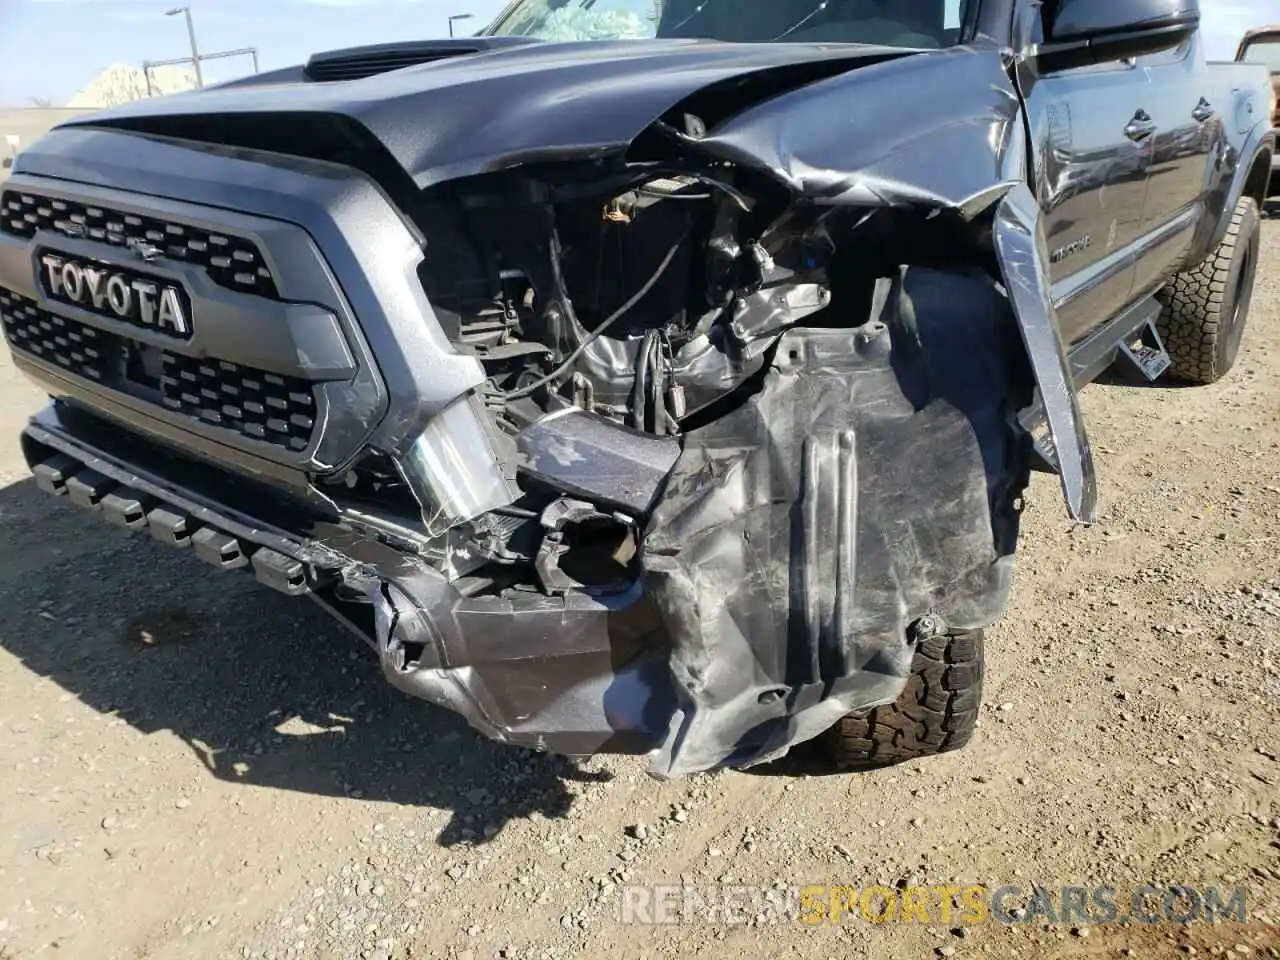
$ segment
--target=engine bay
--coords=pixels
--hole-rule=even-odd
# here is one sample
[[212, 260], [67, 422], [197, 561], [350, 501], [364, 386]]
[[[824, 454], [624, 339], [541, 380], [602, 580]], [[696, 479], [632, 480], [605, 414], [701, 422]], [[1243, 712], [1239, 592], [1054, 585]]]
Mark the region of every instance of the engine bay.
[[[680, 163], [671, 151], [664, 158], [616, 165], [612, 172], [594, 164], [553, 164], [455, 181], [424, 192], [412, 212], [424, 240], [420, 279], [446, 335], [459, 351], [478, 358], [487, 376], [481, 395], [473, 399], [514, 496], [511, 501], [459, 524], [446, 520], [433, 527], [432, 504], [417, 503], [442, 549], [438, 562], [464, 591], [622, 589], [636, 575], [642, 529], [679, 454], [681, 434], [721, 417], [757, 388], [779, 337], [796, 324], [833, 325], [864, 312], [875, 276], [865, 266], [870, 251], [840, 250], [828, 229], [834, 215], [844, 229], [850, 211], [813, 208], [798, 214], [778, 183], [729, 163]], [[410, 515], [414, 485], [390, 458], [371, 455], [341, 478], [345, 494]], [[853, 254], [865, 263], [837, 282], [831, 268]], [[686, 131], [703, 129], [700, 118], [684, 115]]]
[[649, 434], [677, 435], [684, 420], [697, 416], [760, 368], [766, 343], [788, 326], [824, 308], [831, 298], [827, 269], [834, 246], [817, 223], [801, 229], [730, 183], [709, 175], [635, 173], [622, 182], [588, 188], [502, 177], [492, 191], [467, 183], [451, 214], [432, 205], [428, 214], [423, 283], [453, 343], [480, 358], [488, 375], [485, 403], [505, 430], [515, 432], [566, 403]]
[[[454, 348], [482, 363], [486, 382], [468, 401], [486, 436], [469, 444], [489, 447], [504, 476], [472, 481], [487, 492], [471, 510], [448, 510], [393, 457], [373, 453], [328, 484], [341, 486], [341, 500], [398, 516], [409, 529], [419, 515], [429, 535], [425, 555], [465, 593], [500, 595], [511, 588], [549, 594], [624, 589], [639, 576], [642, 533], [689, 434], [733, 412], [760, 390], [781, 336], [793, 328], [852, 328], [866, 322], [876, 285], [905, 264], [953, 263], [975, 254], [972, 226], [949, 212], [802, 203], [775, 178], [757, 169], [698, 154], [695, 144], [708, 127], [703, 117], [682, 111], [653, 124], [621, 159], [537, 164], [450, 181], [413, 195], [405, 210], [421, 233], [420, 282]], [[467, 456], [455, 425], [439, 458], [459, 462]]]

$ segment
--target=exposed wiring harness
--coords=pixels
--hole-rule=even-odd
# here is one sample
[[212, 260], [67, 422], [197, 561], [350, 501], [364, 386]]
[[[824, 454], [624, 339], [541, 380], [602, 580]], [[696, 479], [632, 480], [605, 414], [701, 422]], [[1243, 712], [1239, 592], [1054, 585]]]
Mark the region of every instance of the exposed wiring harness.
[[651, 330], [646, 333], [637, 356], [632, 394], [630, 423], [635, 428], [659, 434], [675, 434], [679, 432], [679, 425], [676, 417], [668, 407], [669, 372], [671, 359], [671, 345], [665, 331]]
[[[646, 283], [624, 303], [584, 337], [582, 342], [550, 373], [505, 395], [506, 400], [515, 400], [530, 396], [544, 386], [556, 380], [572, 367], [590, 345], [601, 336], [615, 323], [624, 316], [642, 299], [648, 294], [663, 276], [691, 231], [687, 228], [671, 247]], [[558, 243], [553, 243], [553, 261], [559, 283], [558, 254]], [[573, 320], [571, 304], [566, 296], [562, 302]]]

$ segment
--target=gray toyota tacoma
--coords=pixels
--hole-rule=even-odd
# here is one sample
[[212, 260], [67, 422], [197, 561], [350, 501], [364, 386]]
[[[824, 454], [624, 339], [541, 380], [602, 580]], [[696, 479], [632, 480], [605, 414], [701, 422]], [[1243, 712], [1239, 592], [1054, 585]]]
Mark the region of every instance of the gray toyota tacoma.
[[492, 739], [563, 754], [644, 753], [658, 777], [768, 761], [809, 740], [838, 768], [868, 767], [955, 749], [968, 741], [980, 708], [984, 631], [1008, 599], [1024, 489], [1033, 469], [1057, 472], [1070, 516], [1093, 521], [1096, 475], [1076, 392], [1112, 367], [1205, 384], [1225, 375], [1238, 355], [1258, 259], [1259, 213], [1275, 151], [1265, 67], [1205, 62], [1195, 0], [516, 0], [479, 36], [335, 51], [298, 67], [72, 119], [23, 151], [0, 199], [0, 318], [16, 364], [52, 397], [22, 432], [22, 448], [39, 487], [109, 521], [322, 605], [372, 647], [392, 685], [461, 714]]

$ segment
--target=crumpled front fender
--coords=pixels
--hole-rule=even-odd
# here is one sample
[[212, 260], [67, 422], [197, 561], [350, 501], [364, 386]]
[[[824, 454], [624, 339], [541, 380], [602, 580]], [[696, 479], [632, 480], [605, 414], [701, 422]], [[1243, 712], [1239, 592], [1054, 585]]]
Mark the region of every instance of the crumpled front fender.
[[949, 213], [974, 222], [994, 212], [994, 251], [1019, 325], [1040, 397], [1029, 428], [1046, 460], [1059, 473], [1070, 516], [1091, 523], [1096, 509], [1096, 482], [1092, 458], [1052, 301], [1039, 207], [1029, 186], [1025, 116], [1021, 98], [1010, 75], [1010, 52], [991, 44], [955, 48], [868, 67], [804, 86], [741, 112], [690, 145], [700, 151], [757, 169], [776, 178], [805, 202], [826, 206], [909, 208]]
[[[1095, 518], [1097, 495], [1094, 463], [1051, 296], [1048, 270], [1044, 256], [1046, 246], [1037, 204], [1028, 187], [1019, 184], [1004, 197], [995, 211], [994, 234], [997, 256], [1037, 386], [1039, 403], [1033, 408], [1044, 415], [1043, 429], [1036, 442], [1058, 473], [1069, 511], [1074, 519], [1092, 523]], [[1034, 436], [1041, 424], [1029, 424]]]
[[707, 136], [691, 142], [701, 151], [769, 173], [807, 201], [825, 205], [949, 207], [967, 217], [983, 212], [1009, 185], [1004, 170], [1005, 153], [1022, 143], [1021, 100], [1008, 72], [1007, 51], [987, 45], [950, 48], [874, 65], [815, 82], [748, 108], [713, 128]]

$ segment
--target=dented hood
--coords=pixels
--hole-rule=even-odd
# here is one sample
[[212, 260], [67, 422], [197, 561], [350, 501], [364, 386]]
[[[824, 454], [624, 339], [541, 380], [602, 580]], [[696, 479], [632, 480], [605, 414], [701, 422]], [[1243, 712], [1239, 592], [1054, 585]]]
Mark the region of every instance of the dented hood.
[[783, 89], [917, 51], [852, 44], [738, 44], [698, 40], [647, 40], [635, 41], [520, 44], [410, 67], [358, 80], [326, 83], [306, 82], [300, 70], [292, 83], [234, 85], [138, 102], [73, 120], [62, 126], [107, 125], [180, 136], [182, 118], [272, 118], [287, 115], [355, 121], [380, 141], [419, 186], [538, 160], [601, 156], [624, 149], [641, 131], [687, 97], [707, 87], [755, 75], [774, 74]]

